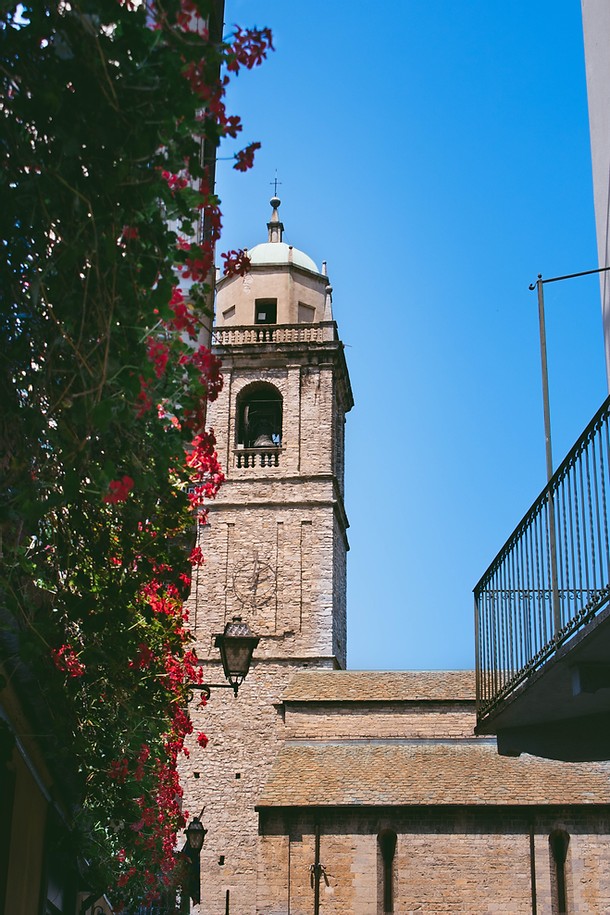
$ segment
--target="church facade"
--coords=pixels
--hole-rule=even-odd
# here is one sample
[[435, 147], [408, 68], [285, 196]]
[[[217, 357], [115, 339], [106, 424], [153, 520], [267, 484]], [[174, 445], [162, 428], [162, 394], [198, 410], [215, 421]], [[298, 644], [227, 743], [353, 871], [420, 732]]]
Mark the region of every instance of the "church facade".
[[208, 830], [201, 856], [201, 904], [192, 910], [210, 915], [382, 915], [386, 913], [590, 913], [610, 911], [610, 766], [604, 763], [578, 765], [522, 757], [514, 760], [498, 757], [493, 739], [475, 737], [474, 675], [467, 671], [370, 672], [346, 670], [346, 565], [348, 523], [344, 503], [344, 424], [353, 401], [344, 352], [332, 314], [332, 291], [326, 271], [284, 240], [278, 198], [273, 198], [267, 241], [250, 250], [251, 269], [244, 277], [230, 276], [218, 281], [214, 345], [223, 360], [224, 388], [209, 414], [227, 479], [199, 536], [206, 559], [192, 590], [190, 613], [206, 683], [224, 680], [213, 638], [235, 617], [241, 617], [260, 638], [251, 670], [236, 699], [228, 690], [213, 688], [207, 706], [193, 709], [195, 728], [210, 735], [206, 749], [195, 743], [182, 770], [186, 807]]

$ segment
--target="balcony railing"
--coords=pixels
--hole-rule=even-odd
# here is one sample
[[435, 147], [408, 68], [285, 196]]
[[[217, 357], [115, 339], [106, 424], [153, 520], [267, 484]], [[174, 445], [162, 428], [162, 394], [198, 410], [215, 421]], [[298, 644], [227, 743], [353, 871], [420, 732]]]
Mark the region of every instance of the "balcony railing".
[[273, 447], [239, 448], [234, 450], [235, 458], [235, 465], [237, 468], [272, 467], [278, 467], [280, 462], [280, 457], [282, 450], [279, 446]]
[[333, 321], [313, 324], [255, 325], [213, 327], [212, 338], [214, 344], [221, 347], [228, 346], [273, 343], [277, 344], [329, 342], [337, 339], [336, 326]]
[[589, 622], [608, 602], [610, 595], [609, 507], [610, 487], [610, 402], [608, 398], [475, 587], [476, 664], [477, 670], [477, 706], [479, 718], [490, 712], [579, 629]]

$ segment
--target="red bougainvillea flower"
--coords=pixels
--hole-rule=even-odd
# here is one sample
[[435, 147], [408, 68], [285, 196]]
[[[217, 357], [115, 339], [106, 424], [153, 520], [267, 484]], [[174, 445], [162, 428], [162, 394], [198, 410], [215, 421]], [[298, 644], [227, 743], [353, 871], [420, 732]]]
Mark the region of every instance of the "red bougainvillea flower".
[[227, 116], [226, 120], [224, 124], [224, 131], [225, 135], [235, 138], [239, 132], [243, 129], [242, 125], [241, 120], [238, 116]]
[[123, 758], [120, 760], [112, 760], [110, 766], [108, 773], [111, 779], [113, 779], [120, 783], [124, 782], [128, 774], [129, 768], [128, 758]]
[[235, 155], [236, 162], [233, 167], [236, 170], [244, 172], [253, 167], [254, 161], [254, 152], [261, 147], [260, 141], [249, 144], [249, 145]]
[[147, 356], [150, 362], [153, 363], [155, 375], [160, 378], [164, 375], [169, 357], [169, 349], [168, 344], [150, 337], [147, 342]]
[[70, 677], [77, 678], [82, 676], [85, 672], [86, 668], [79, 660], [73, 648], [68, 644], [64, 644], [58, 648], [51, 651], [54, 663], [58, 670], [68, 673]]
[[265, 58], [269, 49], [273, 50], [272, 35], [270, 28], [258, 29], [244, 29], [235, 25], [234, 39], [230, 49], [230, 59], [226, 66], [228, 70], [237, 73], [241, 66], [251, 69], [261, 64]]
[[162, 177], [167, 183], [171, 190], [182, 189], [186, 187], [188, 183], [188, 181], [186, 177], [174, 174], [164, 170], [162, 173]]
[[145, 765], [150, 756], [150, 749], [147, 744], [142, 744], [139, 755], [138, 756], [136, 768], [134, 772], [134, 777], [136, 781], [140, 781], [143, 779], [145, 772]]
[[192, 255], [187, 256], [186, 260], [179, 268], [182, 276], [185, 280], [190, 279], [194, 282], [204, 282], [207, 278], [210, 271], [213, 265], [213, 252], [211, 246], [204, 242], [204, 245], [191, 247]]
[[137, 418], [141, 418], [146, 413], [150, 411], [153, 406], [153, 402], [149, 392], [150, 384], [152, 383], [141, 375], [139, 376], [140, 386], [140, 390], [137, 396], [136, 400], [138, 404], [138, 409], [136, 414]]
[[197, 737], [197, 742], [201, 747], [205, 749], [207, 747], [209, 740], [208, 742], [208, 737], [202, 732], [200, 732]]
[[103, 498], [104, 503], [114, 504], [126, 501], [129, 492], [133, 489], [134, 481], [130, 476], [125, 475], [119, 480], [111, 480], [108, 487], [109, 491]]
[[154, 658], [153, 653], [149, 646], [144, 643], [140, 643], [138, 647], [138, 652], [135, 658], [129, 662], [129, 668], [144, 669], [149, 668]]
[[204, 563], [204, 558], [202, 550], [200, 546], [196, 546], [191, 552], [189, 556], [188, 561], [193, 565], [200, 565]]
[[122, 234], [122, 240], [137, 239], [139, 236], [139, 231], [137, 227], [133, 226], [127, 226], [127, 225], [123, 227]]
[[250, 259], [244, 250], [231, 250], [221, 254], [224, 262], [223, 272], [225, 276], [232, 275], [244, 276], [249, 271], [251, 264]]
[[169, 303], [173, 316], [167, 324], [172, 328], [179, 333], [186, 332], [191, 338], [196, 339], [199, 329], [199, 325], [194, 314], [189, 308], [184, 300], [183, 294], [179, 287], [175, 286], [172, 292], [172, 296]]

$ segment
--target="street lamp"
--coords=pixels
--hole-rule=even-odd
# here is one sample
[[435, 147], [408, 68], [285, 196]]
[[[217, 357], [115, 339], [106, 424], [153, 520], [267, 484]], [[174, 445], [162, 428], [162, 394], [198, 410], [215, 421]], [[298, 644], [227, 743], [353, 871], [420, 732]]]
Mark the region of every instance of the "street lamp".
[[[207, 831], [201, 822], [201, 817], [205, 809], [205, 806], [199, 816], [194, 816], [185, 831], [186, 840], [183, 851], [189, 862], [186, 880], [183, 886], [193, 903], [199, 904], [201, 900], [200, 855]], [[181, 904], [181, 911], [185, 910], [187, 903], [185, 895]]]
[[259, 638], [254, 635], [247, 624], [238, 616], [234, 616], [232, 622], [226, 624], [224, 632], [215, 636], [215, 647], [219, 648], [225, 676], [234, 690], [236, 696], [239, 687], [248, 674], [254, 650], [259, 642]]
[[241, 616], [234, 616], [231, 622], [227, 623], [223, 633], [215, 635], [214, 644], [220, 651], [224, 674], [229, 683], [215, 684], [204, 684], [188, 683], [189, 688], [201, 691], [207, 699], [210, 695], [211, 688], [232, 688], [236, 697], [239, 688], [249, 671], [253, 653], [258, 644], [260, 639], [253, 634], [247, 623], [242, 621]]
[[540, 345], [543, 397], [543, 404], [546, 450], [547, 482], [553, 477], [553, 463], [552, 454], [548, 375], [547, 360], [544, 285], [548, 283], [552, 283], [610, 271], [610, 267], [604, 267], [571, 274], [543, 279], [542, 274], [539, 274], [536, 282], [529, 285], [530, 292], [536, 290], [538, 299]]
[[[530, 291], [537, 290], [539, 325], [544, 425], [546, 453], [547, 486], [551, 482], [553, 475], [553, 467], [549, 389], [547, 357], [544, 285], [548, 283], [552, 283], [610, 271], [610, 266], [591, 270], [544, 279], [540, 273], [536, 282], [529, 285]], [[561, 630], [562, 624], [560, 595], [558, 581], [557, 537], [556, 526], [554, 494], [549, 485], [548, 494], [549, 520], [549, 543], [553, 620], [555, 635]]]
[[207, 831], [203, 826], [199, 817], [194, 817], [185, 831], [187, 839], [187, 843], [190, 850], [191, 851], [198, 855], [202, 849]]

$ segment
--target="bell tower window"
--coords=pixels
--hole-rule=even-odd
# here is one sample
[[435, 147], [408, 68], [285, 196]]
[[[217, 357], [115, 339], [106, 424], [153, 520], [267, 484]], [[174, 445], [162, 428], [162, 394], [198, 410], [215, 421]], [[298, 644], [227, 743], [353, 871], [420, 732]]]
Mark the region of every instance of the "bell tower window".
[[277, 299], [255, 299], [255, 324], [277, 324]]
[[250, 385], [238, 396], [237, 409], [237, 446], [246, 449], [259, 448], [263, 449], [280, 448], [282, 441], [282, 396], [275, 386], [262, 382]]

